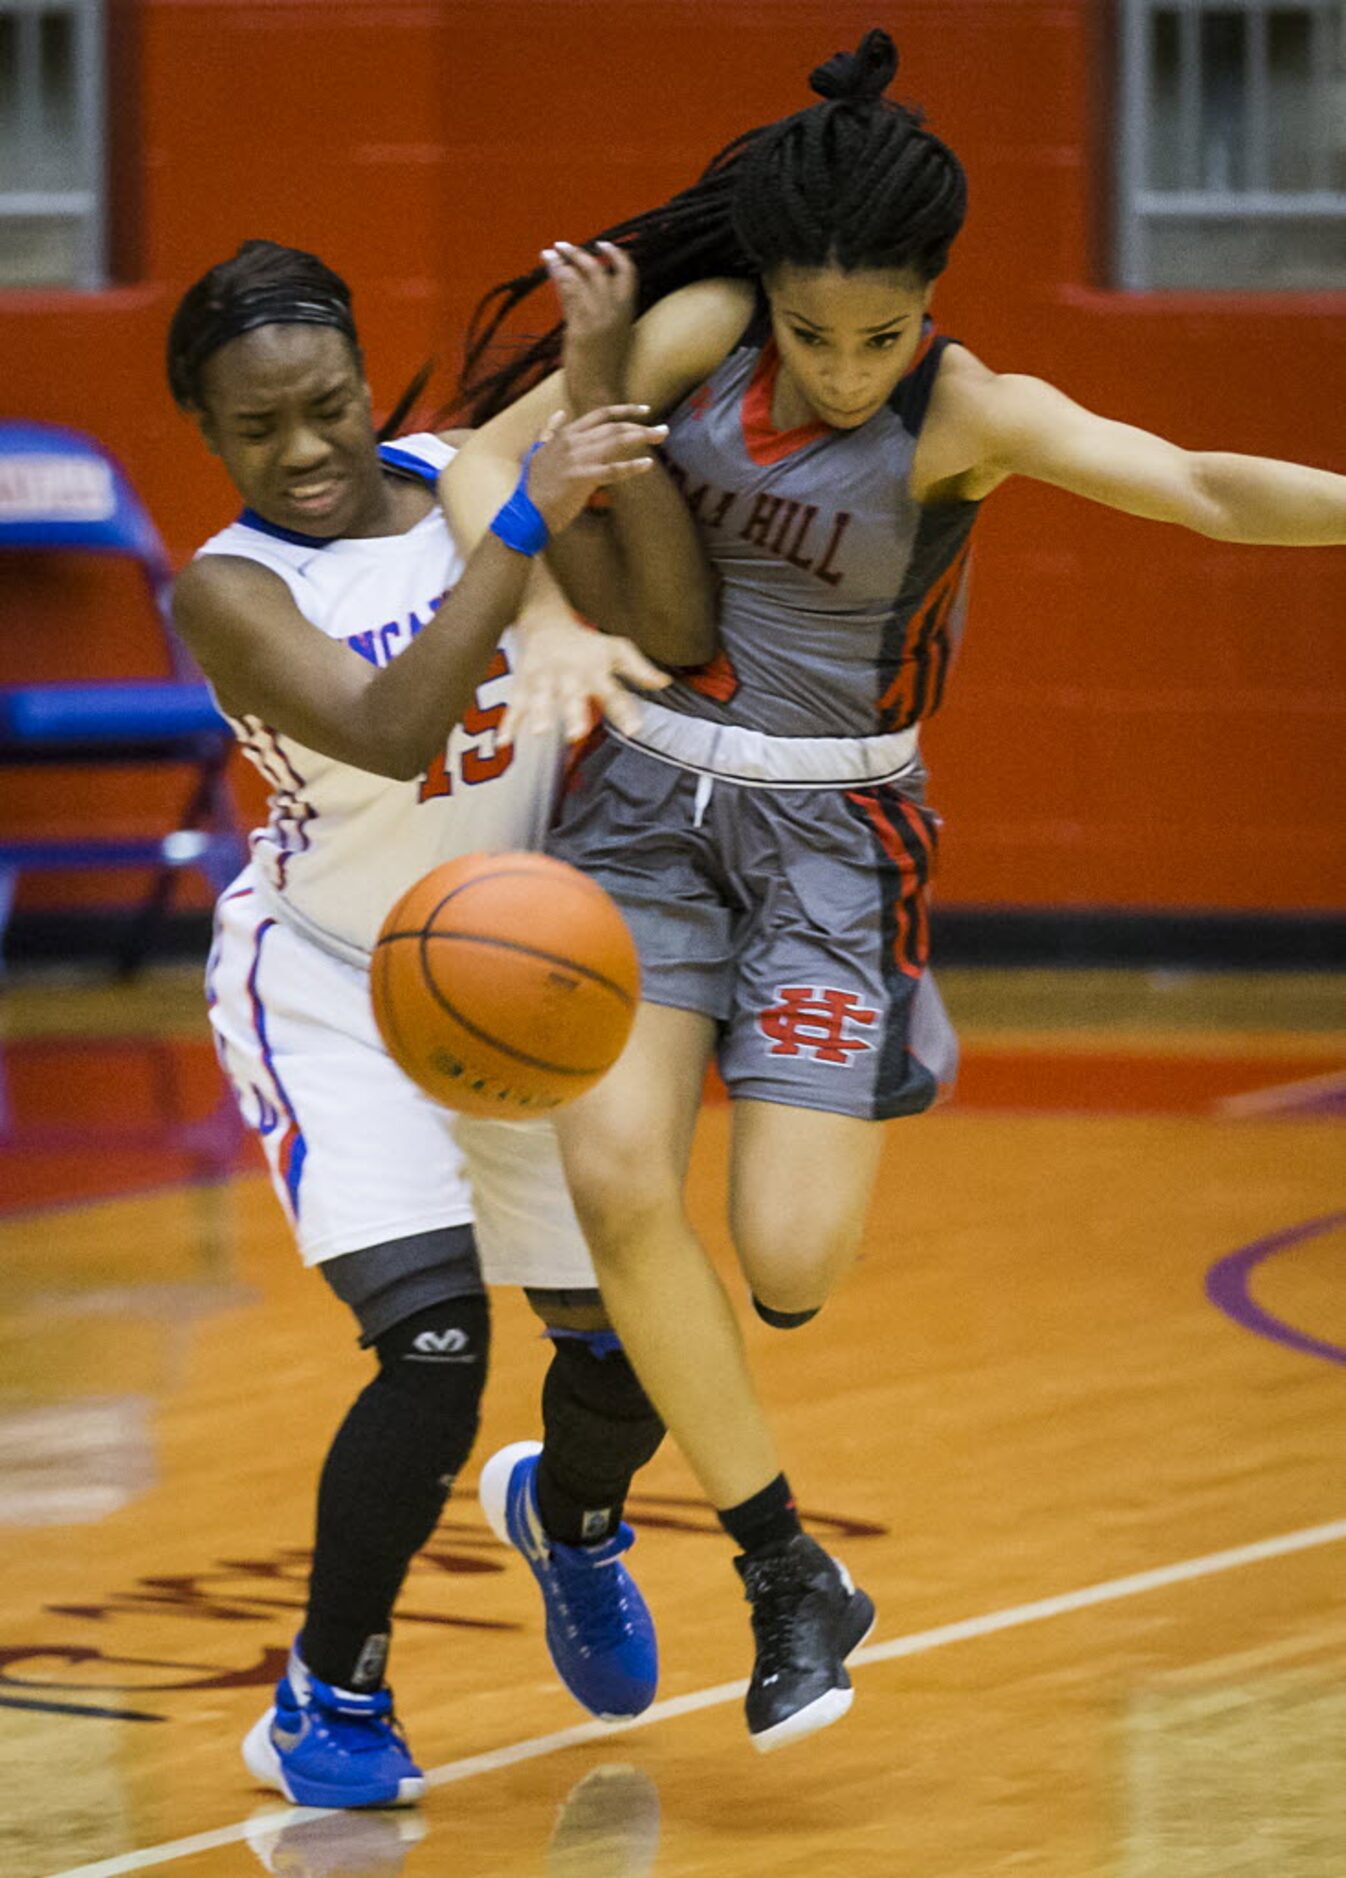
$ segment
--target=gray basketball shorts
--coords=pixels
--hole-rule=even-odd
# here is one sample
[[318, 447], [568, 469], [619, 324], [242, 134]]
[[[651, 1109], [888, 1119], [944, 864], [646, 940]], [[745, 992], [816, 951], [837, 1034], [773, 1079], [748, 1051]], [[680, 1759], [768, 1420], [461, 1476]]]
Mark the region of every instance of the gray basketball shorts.
[[644, 1000], [711, 1016], [719, 1026], [718, 1064], [730, 1095], [878, 1120], [923, 1111], [954, 1080], [957, 1042], [927, 964], [928, 885], [938, 831], [935, 816], [889, 783], [806, 789], [749, 786], [704, 777], [602, 734], [590, 742], [572, 766], [547, 848], [600, 881], [621, 907], [639, 947]]

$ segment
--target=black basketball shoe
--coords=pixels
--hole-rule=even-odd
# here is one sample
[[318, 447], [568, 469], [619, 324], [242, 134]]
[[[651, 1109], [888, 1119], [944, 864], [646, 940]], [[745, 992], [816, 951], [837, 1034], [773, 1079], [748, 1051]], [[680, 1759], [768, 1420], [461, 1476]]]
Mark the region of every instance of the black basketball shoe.
[[874, 1627], [875, 1608], [867, 1594], [855, 1588], [847, 1572], [810, 1537], [800, 1533], [784, 1544], [767, 1547], [734, 1560], [751, 1606], [757, 1657], [746, 1700], [747, 1723], [754, 1746], [761, 1752], [771, 1752], [837, 1720], [850, 1708], [854, 1691], [843, 1663]]

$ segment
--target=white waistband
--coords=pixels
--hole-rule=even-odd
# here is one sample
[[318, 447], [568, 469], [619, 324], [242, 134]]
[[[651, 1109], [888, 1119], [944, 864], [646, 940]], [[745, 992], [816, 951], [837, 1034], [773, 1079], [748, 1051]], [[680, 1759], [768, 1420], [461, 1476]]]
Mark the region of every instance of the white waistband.
[[620, 741], [681, 768], [742, 785], [772, 788], [827, 788], [896, 780], [911, 770], [919, 760], [918, 728], [874, 737], [783, 737], [676, 712], [642, 698], [640, 726], [633, 730], [618, 729], [609, 722], [607, 729]]

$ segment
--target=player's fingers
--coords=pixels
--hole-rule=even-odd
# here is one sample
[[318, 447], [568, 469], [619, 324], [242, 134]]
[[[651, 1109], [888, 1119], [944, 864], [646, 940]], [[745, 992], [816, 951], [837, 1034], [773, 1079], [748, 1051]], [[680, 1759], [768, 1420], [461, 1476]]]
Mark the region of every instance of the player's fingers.
[[600, 280], [606, 272], [605, 264], [588, 251], [565, 241], [558, 241], [553, 244], [558, 254], [586, 283]]
[[656, 466], [655, 459], [647, 456], [615, 462], [598, 466], [594, 472], [605, 483], [627, 481], [646, 473]]
[[559, 718], [564, 724], [572, 718], [578, 703], [584, 696], [585, 678], [583, 672], [571, 665], [560, 668], [556, 673], [550, 705], [552, 710], [552, 722]]
[[589, 697], [576, 694], [567, 700], [563, 721], [563, 730], [567, 742], [577, 742], [587, 735], [593, 720], [594, 708]]
[[560, 302], [563, 315], [568, 321], [576, 315], [582, 294], [582, 286], [577, 280], [572, 269], [552, 250], [542, 250], [542, 257], [548, 276]]
[[626, 427], [641, 433], [667, 433], [667, 425], [650, 426], [641, 421], [650, 415], [650, 406], [643, 404], [628, 403], [598, 406], [576, 419], [572, 427], [573, 434], [588, 434], [609, 425], [616, 430]]
[[610, 666], [614, 674], [646, 689], [660, 689], [671, 683], [671, 675], [658, 668], [627, 638], [613, 637], [606, 641], [609, 650]]
[[564, 409], [554, 411], [547, 420], [539, 434], [538, 443], [544, 445], [552, 441], [567, 420], [567, 413]]
[[543, 259], [549, 268], [574, 280], [584, 279], [584, 271], [579, 264], [581, 259], [592, 260], [571, 244], [563, 241], [557, 241], [540, 251]]
[[601, 317], [603, 311], [601, 271], [589, 256], [584, 257], [590, 264], [590, 271], [585, 271], [578, 263], [578, 252], [566, 244], [558, 244], [556, 255], [556, 270], [553, 276], [560, 292], [567, 321], [571, 325]]
[[576, 719], [574, 728], [567, 732], [567, 740], [572, 743], [580, 742], [589, 735], [602, 716], [602, 712], [591, 698], [586, 703], [583, 713]]
[[594, 433], [584, 439], [585, 452], [598, 459], [612, 458], [624, 460], [636, 453], [648, 453], [660, 447], [668, 436], [668, 426], [620, 422]]
[[584, 436], [570, 433], [573, 450], [571, 466], [576, 474], [603, 477], [623, 466], [638, 464], [643, 468], [650, 468], [655, 461], [654, 452], [660, 448], [668, 435], [665, 427], [622, 425]]
[[514, 696], [508, 708], [502, 729], [511, 728], [516, 737], [547, 728], [557, 720], [557, 681], [555, 673], [543, 667], [534, 670], [525, 662]]
[[638, 701], [620, 684], [609, 678], [603, 687], [599, 696], [603, 711], [618, 730], [631, 734], [639, 733], [641, 714]]
[[526, 728], [539, 734], [545, 734], [559, 724], [568, 739], [571, 734], [570, 726], [583, 711], [584, 701], [580, 688], [573, 679], [562, 676], [556, 678], [545, 694], [538, 692], [531, 699], [526, 722]]
[[601, 241], [596, 244], [599, 252], [613, 275], [624, 284], [634, 284], [636, 277], [636, 267], [629, 254], [617, 244], [607, 241]]
[[535, 684], [527, 687], [522, 697], [517, 697], [513, 708], [518, 731], [522, 734], [542, 733], [557, 719], [557, 705], [553, 686], [549, 684], [543, 686]]

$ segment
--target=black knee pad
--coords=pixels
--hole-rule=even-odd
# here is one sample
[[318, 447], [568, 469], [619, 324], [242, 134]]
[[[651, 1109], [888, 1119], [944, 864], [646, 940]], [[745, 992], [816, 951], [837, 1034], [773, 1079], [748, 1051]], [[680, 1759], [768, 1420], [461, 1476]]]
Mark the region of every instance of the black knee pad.
[[436, 1474], [453, 1477], [465, 1463], [476, 1436], [490, 1353], [490, 1303], [483, 1292], [443, 1300], [414, 1312], [379, 1334], [374, 1344], [381, 1369], [369, 1389], [384, 1394], [391, 1411], [394, 1397], [400, 1409], [396, 1417], [408, 1434], [414, 1425], [433, 1456]]
[[821, 1306], [797, 1312], [786, 1312], [777, 1310], [764, 1304], [755, 1294], [751, 1294], [753, 1307], [760, 1318], [771, 1327], [779, 1329], [796, 1329], [809, 1322], [819, 1314]]
[[432, 1534], [455, 1478], [469, 1456], [476, 1434], [489, 1353], [489, 1311], [486, 1296], [479, 1291], [425, 1305], [387, 1327], [373, 1339], [380, 1368], [351, 1406], [328, 1451], [319, 1488], [317, 1529], [303, 1648], [305, 1659], [320, 1676], [346, 1687], [364, 1687], [380, 1678], [394, 1604], [410, 1561]]
[[584, 1484], [585, 1503], [598, 1506], [623, 1498], [632, 1475], [656, 1453], [664, 1434], [664, 1424], [646, 1394], [614, 1332], [573, 1332], [551, 1329], [554, 1351], [542, 1391], [547, 1453], [559, 1471]]

